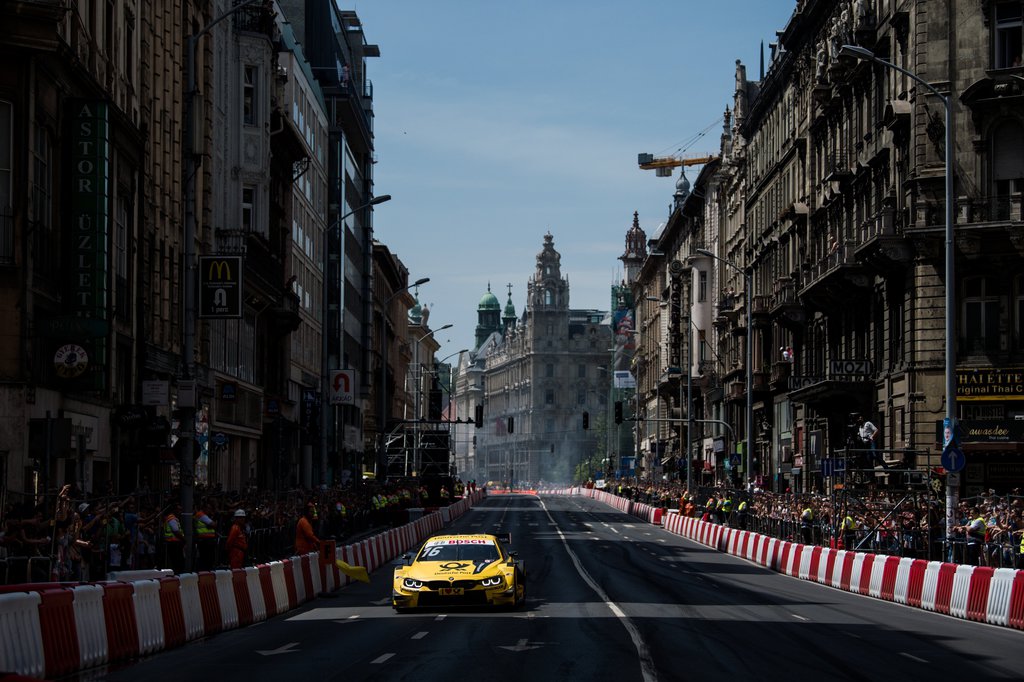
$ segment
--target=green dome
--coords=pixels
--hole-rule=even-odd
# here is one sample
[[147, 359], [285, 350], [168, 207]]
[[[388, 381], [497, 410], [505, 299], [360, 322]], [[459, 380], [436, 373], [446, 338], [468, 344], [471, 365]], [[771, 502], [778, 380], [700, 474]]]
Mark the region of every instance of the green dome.
[[481, 299], [477, 310], [501, 310], [501, 306], [500, 303], [496, 297], [490, 290], [490, 286], [488, 283], [488, 290]]

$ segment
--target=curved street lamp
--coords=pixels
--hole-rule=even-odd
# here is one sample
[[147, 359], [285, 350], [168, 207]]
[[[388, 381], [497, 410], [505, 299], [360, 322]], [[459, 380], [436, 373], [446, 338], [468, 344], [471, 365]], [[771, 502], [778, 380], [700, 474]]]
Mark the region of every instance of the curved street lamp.
[[[941, 101], [945, 110], [945, 147], [944, 151], [945, 193], [945, 227], [944, 231], [945, 253], [945, 360], [944, 372], [946, 401], [946, 419], [951, 435], [956, 433], [955, 349], [954, 342], [955, 325], [954, 256], [954, 225], [953, 208], [954, 186], [953, 159], [953, 112], [951, 95], [945, 95], [918, 75], [891, 62], [879, 58], [871, 51], [862, 47], [848, 44], [840, 46], [839, 55], [872, 62], [901, 73], [922, 86]], [[950, 483], [947, 476], [946, 503], [946, 521], [947, 537], [951, 537], [956, 524], [955, 511], [958, 504], [958, 488]], [[955, 434], [948, 443], [943, 443], [944, 447], [955, 447]]]
[[387, 413], [386, 379], [387, 357], [386, 352], [387, 320], [391, 302], [399, 295], [411, 288], [417, 287], [430, 281], [430, 277], [423, 277], [398, 289], [388, 296], [382, 307], [380, 337], [380, 373], [379, 384], [377, 388], [378, 416], [378, 436], [379, 442], [377, 458], [377, 477], [386, 476], [386, 435]]
[[[416, 339], [415, 353], [416, 377], [415, 409], [414, 422], [413, 463], [414, 470], [419, 471], [419, 426], [422, 419], [421, 408], [421, 402], [423, 382], [423, 372], [419, 357], [420, 353], [419, 350], [421, 342], [425, 339], [439, 332], [454, 326], [452, 322], [425, 333]], [[404, 475], [409, 476], [408, 460], [406, 461]]]
[[746, 327], [746, 433], [747, 439], [746, 448], [745, 465], [747, 481], [747, 489], [749, 490], [753, 481], [752, 456], [754, 448], [753, 417], [753, 340], [751, 312], [752, 294], [752, 277], [749, 269], [744, 269], [732, 262], [719, 256], [707, 249], [696, 249], [695, 253], [711, 258], [740, 273], [744, 277]]
[[[376, 197], [342, 215], [329, 227], [323, 231], [323, 261], [321, 303], [321, 393], [319, 473], [320, 484], [327, 484], [328, 457], [327, 459], [328, 443], [327, 413], [329, 406], [332, 417], [334, 416], [334, 406], [329, 400], [330, 391], [329, 376], [330, 339], [327, 330], [329, 287], [328, 269], [329, 235], [336, 228], [340, 231], [344, 230], [344, 221], [351, 216], [370, 207], [384, 203], [391, 200], [391, 195], [385, 194]], [[345, 297], [339, 294], [339, 314]], [[339, 348], [338, 359], [340, 364], [343, 354]], [[343, 254], [340, 253], [339, 263], [343, 263]], [[343, 333], [339, 333], [339, 342], [343, 337]]]

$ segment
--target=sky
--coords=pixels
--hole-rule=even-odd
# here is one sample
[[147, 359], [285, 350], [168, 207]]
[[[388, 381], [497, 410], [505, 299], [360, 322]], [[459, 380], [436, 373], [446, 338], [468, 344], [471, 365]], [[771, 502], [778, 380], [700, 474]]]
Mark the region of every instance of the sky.
[[[375, 113], [375, 194], [394, 197], [374, 210], [374, 235], [407, 265], [411, 280], [431, 278], [419, 291], [420, 302], [430, 308], [429, 327], [453, 326], [437, 333], [438, 359], [474, 346], [477, 306], [489, 285], [504, 307], [509, 285], [518, 315], [525, 309], [526, 288], [546, 233], [551, 233], [570, 287], [570, 308], [609, 310], [611, 286], [621, 280], [625, 236], [635, 213], [649, 238], [668, 217], [678, 171], [670, 178], [637, 168], [638, 153], [661, 155], [718, 153], [723, 111], [732, 105], [736, 59], [742, 60], [751, 79], [759, 77], [762, 42], [767, 62], [769, 45], [791, 16], [796, 0], [737, 0], [710, 2], [691, 0], [507, 0], [342, 0], [342, 7], [358, 12], [368, 42], [379, 46], [381, 57], [367, 60]], [[700, 167], [690, 167], [686, 174], [692, 183]]]

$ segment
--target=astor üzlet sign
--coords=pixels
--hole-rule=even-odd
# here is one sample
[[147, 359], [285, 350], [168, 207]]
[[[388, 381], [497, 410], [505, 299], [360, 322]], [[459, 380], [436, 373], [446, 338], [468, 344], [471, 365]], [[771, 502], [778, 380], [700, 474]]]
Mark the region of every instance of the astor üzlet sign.
[[215, 255], [217, 256], [201, 256], [199, 260], [199, 318], [242, 318], [242, 258], [238, 256]]
[[956, 369], [956, 392], [958, 400], [965, 401], [1024, 400], [1024, 368], [974, 368], [974, 369]]
[[[104, 331], [108, 305], [108, 258], [110, 211], [110, 128], [107, 103], [95, 100], [73, 100], [69, 103], [70, 147], [70, 218], [72, 222], [70, 252], [72, 258], [69, 276], [70, 303], [74, 316], [93, 321], [93, 325]], [[105, 385], [106, 345], [105, 333], [84, 339], [79, 333], [67, 341], [81, 345], [90, 359], [84, 378], [93, 390], [103, 390]]]

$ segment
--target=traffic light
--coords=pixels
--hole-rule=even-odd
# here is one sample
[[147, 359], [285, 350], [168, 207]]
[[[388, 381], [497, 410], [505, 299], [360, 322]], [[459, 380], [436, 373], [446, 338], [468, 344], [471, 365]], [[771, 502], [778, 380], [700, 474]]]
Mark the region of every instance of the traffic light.
[[512, 434], [514, 431], [514, 417], [509, 416], [507, 420], [507, 433]]
[[620, 424], [624, 422], [623, 413], [623, 405], [622, 401], [616, 401], [614, 405], [614, 416], [616, 424]]
[[474, 420], [476, 428], [481, 428], [483, 425], [483, 412], [484, 412], [482, 403], [475, 406], [475, 415]]
[[582, 428], [585, 430], [589, 429], [589, 412], [585, 410], [582, 414]]

